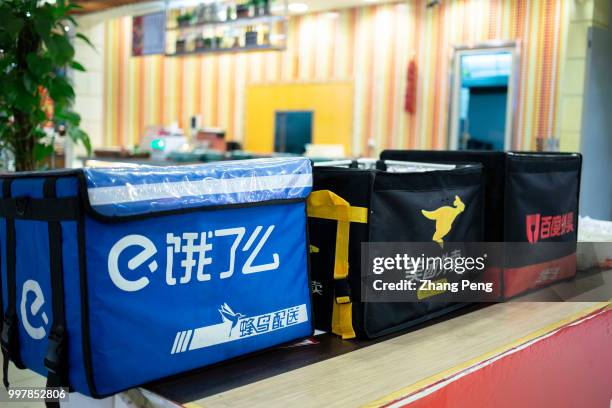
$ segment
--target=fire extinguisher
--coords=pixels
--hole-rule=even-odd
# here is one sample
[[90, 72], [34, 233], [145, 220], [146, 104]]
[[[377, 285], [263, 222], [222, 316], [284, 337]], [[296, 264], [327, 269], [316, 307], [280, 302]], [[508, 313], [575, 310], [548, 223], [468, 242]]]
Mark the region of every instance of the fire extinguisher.
[[416, 63], [413, 58], [408, 64], [407, 77], [407, 84], [405, 98], [405, 111], [412, 115], [416, 113], [416, 103], [417, 81], [417, 68]]

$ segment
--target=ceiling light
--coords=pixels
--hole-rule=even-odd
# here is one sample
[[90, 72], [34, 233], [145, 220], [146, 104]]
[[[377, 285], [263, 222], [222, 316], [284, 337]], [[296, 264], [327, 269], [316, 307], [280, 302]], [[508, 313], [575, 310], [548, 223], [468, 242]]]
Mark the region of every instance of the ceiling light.
[[274, 3], [271, 7], [271, 12], [273, 13], [277, 13], [284, 12], [285, 10], [285, 4], [283, 3]]
[[[191, 7], [195, 7], [202, 3], [202, 1], [200, 0], [174, 0], [167, 3], [169, 9], [186, 8]], [[204, 2], [207, 3], [208, 5], [208, 2]]]
[[298, 13], [302, 13], [307, 11], [309, 7], [308, 6], [307, 4], [303, 3], [290, 3], [288, 6], [289, 11], [291, 12]]
[[332, 12], [328, 12], [324, 13], [324, 15], [326, 18], [333, 19], [337, 19], [339, 17], [339, 13], [334, 11]]

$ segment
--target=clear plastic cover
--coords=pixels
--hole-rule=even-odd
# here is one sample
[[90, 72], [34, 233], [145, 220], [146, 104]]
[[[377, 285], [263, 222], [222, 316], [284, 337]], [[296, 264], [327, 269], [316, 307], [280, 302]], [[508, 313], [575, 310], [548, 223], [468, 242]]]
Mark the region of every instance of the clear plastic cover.
[[293, 157], [230, 161], [198, 165], [165, 167], [147, 166], [115, 168], [83, 168], [86, 177], [89, 201], [95, 211], [106, 216], [130, 216], [186, 208], [263, 202], [273, 200], [306, 198], [312, 189], [312, 174], [311, 163], [307, 158]]
[[[381, 162], [383, 163], [387, 172], [396, 173], [408, 173], [425, 172], [439, 170], [451, 170], [457, 168], [457, 166], [452, 164], [446, 164], [418, 162], [390, 160], [386, 160]], [[348, 168], [353, 167], [364, 170], [374, 170], [381, 161], [377, 159], [367, 158], [363, 158], [355, 160], [344, 160], [326, 161], [318, 162], [313, 165], [316, 167], [339, 167]]]

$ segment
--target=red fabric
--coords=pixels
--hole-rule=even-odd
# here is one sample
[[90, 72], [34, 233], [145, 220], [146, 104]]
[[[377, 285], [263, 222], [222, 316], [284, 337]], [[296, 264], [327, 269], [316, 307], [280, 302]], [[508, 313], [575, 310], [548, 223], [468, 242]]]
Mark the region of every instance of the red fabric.
[[508, 268], [504, 269], [503, 277], [504, 281], [504, 297], [509, 298], [531, 289], [539, 288], [564, 279], [572, 277], [576, 275], [576, 253], [557, 259], [550, 261], [517, 268]]

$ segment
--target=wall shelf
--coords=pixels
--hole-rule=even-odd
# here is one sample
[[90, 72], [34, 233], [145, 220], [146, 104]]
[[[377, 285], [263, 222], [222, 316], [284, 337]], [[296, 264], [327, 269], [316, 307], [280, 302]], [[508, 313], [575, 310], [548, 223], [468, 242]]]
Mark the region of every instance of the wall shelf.
[[283, 51], [286, 49], [284, 46], [264, 45], [259, 46], [239, 47], [226, 48], [208, 49], [188, 51], [173, 53], [168, 53], [164, 56], [171, 57], [179, 57], [197, 55], [213, 54], [234, 53], [248, 52], [265, 51]]
[[[198, 0], [188, 7], [171, 7], [168, 2], [164, 11], [141, 16], [135, 16], [133, 20], [132, 39], [132, 56], [155, 55], [164, 55], [170, 57], [177, 57], [201, 54], [212, 54], [266, 51], [284, 51], [287, 46], [288, 22], [288, 0], [281, 0], [283, 8], [271, 7], [273, 1], [254, 2], [260, 6], [250, 6], [247, 14], [243, 8], [238, 12], [235, 0]], [[216, 21], [228, 17], [223, 21]], [[261, 3], [266, 6], [261, 8]]]
[[215, 22], [205, 22], [180, 26], [173, 26], [165, 28], [168, 31], [184, 31], [195, 30], [210, 27], [224, 26], [227, 27], [237, 27], [261, 24], [269, 24], [281, 22], [285, 22], [287, 18], [283, 15], [263, 15], [265, 16], [260, 16]]
[[[265, 1], [265, 8], [250, 7], [247, 14], [244, 9], [239, 12], [236, 5], [239, 2], [226, 0], [208, 1], [200, 0], [199, 4], [188, 8], [170, 9], [166, 10], [165, 39], [165, 55], [171, 57], [178, 57], [194, 55], [233, 53], [263, 51], [281, 51], [286, 49], [287, 43], [288, 21], [288, 2], [284, 0], [282, 9], [276, 8], [272, 11], [272, 1]], [[256, 4], [264, 4], [256, 0]]]

